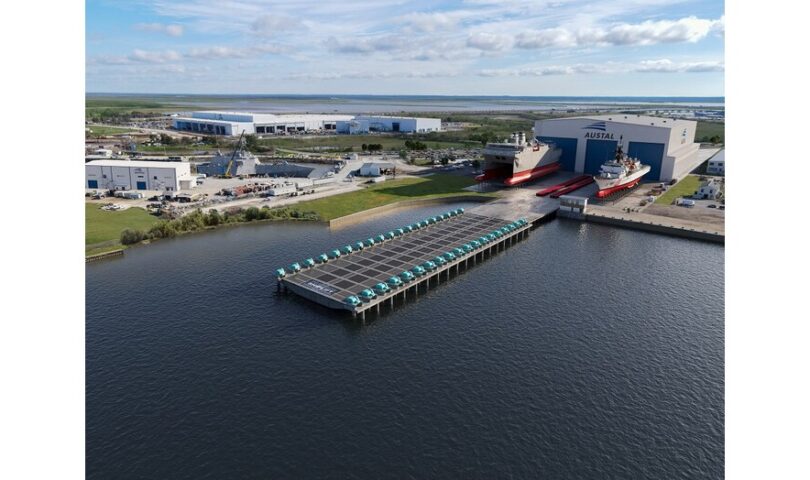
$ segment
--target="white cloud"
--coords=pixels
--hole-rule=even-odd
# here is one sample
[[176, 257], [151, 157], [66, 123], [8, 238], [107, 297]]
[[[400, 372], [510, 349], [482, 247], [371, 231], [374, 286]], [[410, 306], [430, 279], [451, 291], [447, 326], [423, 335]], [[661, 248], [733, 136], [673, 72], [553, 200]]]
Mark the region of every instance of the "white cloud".
[[186, 57], [194, 59], [201, 59], [205, 60], [214, 59], [243, 58], [247, 57], [249, 55], [249, 51], [245, 49], [239, 49], [230, 47], [218, 46], [212, 46], [214, 47], [196, 48], [185, 53]]
[[720, 36], [724, 36], [725, 32], [725, 16], [723, 15], [722, 17], [713, 24], [711, 31], [716, 34]]
[[576, 46], [577, 40], [573, 33], [563, 28], [552, 28], [543, 30], [523, 32], [517, 35], [515, 44], [518, 48], [531, 49], [539, 49], [551, 47], [563, 47]]
[[203, 61], [210, 60], [221, 60], [247, 58], [260, 56], [266, 54], [274, 54], [281, 53], [285, 47], [278, 45], [260, 45], [253, 47], [239, 47], [215, 46], [199, 48], [195, 48], [183, 53], [172, 50], [160, 51], [149, 51], [136, 48], [131, 54], [120, 56], [99, 56], [87, 58], [90, 65], [118, 65], [141, 64], [163, 64], [175, 62], [186, 59]]
[[271, 36], [277, 33], [297, 29], [302, 29], [305, 27], [299, 19], [285, 15], [272, 15], [266, 14], [255, 19], [251, 24], [251, 28], [252, 32], [262, 36]]
[[160, 33], [174, 37], [179, 37], [183, 35], [184, 31], [184, 26], [177, 24], [146, 23], [139, 23], [134, 25], [134, 29], [142, 31]]
[[517, 35], [515, 41], [516, 47], [526, 49], [539, 49], [553, 47], [584, 47], [605, 46], [650, 45], [664, 43], [694, 43], [704, 38], [710, 33], [723, 29], [724, 19], [714, 20], [702, 19], [692, 16], [675, 20], [647, 21], [635, 24], [617, 24], [607, 29], [593, 28], [583, 28], [575, 30], [564, 28], [558, 28], [524, 31]]
[[148, 51], [137, 49], [135, 49], [132, 53], [125, 58], [132, 62], [145, 63], [166, 63], [181, 60], [181, 55], [177, 52], [172, 50], [162, 51]]
[[720, 72], [724, 71], [724, 63], [716, 61], [708, 62], [687, 62], [677, 63], [673, 62], [668, 59], [662, 59], [658, 60], [652, 60], [642, 61], [633, 71], [645, 73], [672, 73], [687, 72], [691, 73], [714, 72]]
[[648, 60], [637, 63], [618, 63], [614, 62], [565, 65], [528, 66], [517, 68], [493, 69], [485, 69], [477, 72], [477, 76], [488, 77], [516, 77], [584, 74], [624, 74], [629, 72], [650, 73], [689, 73], [720, 72], [724, 71], [724, 63], [719, 61], [697, 62], [683, 62], [677, 63], [667, 59]]
[[666, 20], [656, 21], [646, 21], [639, 24], [623, 24], [614, 26], [601, 36], [601, 41], [611, 45], [648, 45], [660, 43], [696, 42], [706, 37], [713, 27], [716, 21], [705, 19], [700, 19], [693, 16], [673, 21]]
[[507, 50], [512, 47], [513, 41], [509, 35], [481, 32], [470, 35], [467, 39], [466, 45], [469, 47], [486, 51], [500, 51]]
[[460, 19], [460, 14], [455, 12], [437, 12], [433, 13], [415, 12], [400, 17], [399, 21], [405, 24], [408, 29], [413, 31], [430, 33], [440, 31], [446, 31], [455, 27], [458, 23]]
[[382, 35], [384, 36], [362, 37], [329, 37], [325, 43], [332, 52], [356, 54], [361, 53], [388, 52], [408, 47], [410, 44], [404, 44], [402, 38], [395, 35]]
[[402, 79], [425, 78], [434, 78], [453, 77], [462, 74], [458, 71], [355, 71], [353, 72], [331, 72], [299, 73], [291, 74], [284, 77], [284, 79], [291, 80], [327, 80], [350, 79]]

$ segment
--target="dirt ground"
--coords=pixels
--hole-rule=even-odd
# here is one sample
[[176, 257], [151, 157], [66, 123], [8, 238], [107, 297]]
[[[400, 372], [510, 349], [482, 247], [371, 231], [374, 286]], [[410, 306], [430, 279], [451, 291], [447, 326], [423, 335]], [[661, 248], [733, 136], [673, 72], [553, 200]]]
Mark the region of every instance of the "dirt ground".
[[647, 214], [694, 221], [703, 223], [724, 225], [725, 221], [725, 211], [717, 209], [710, 209], [702, 205], [696, 205], [695, 207], [689, 208], [671, 205], [651, 205], [642, 211]]

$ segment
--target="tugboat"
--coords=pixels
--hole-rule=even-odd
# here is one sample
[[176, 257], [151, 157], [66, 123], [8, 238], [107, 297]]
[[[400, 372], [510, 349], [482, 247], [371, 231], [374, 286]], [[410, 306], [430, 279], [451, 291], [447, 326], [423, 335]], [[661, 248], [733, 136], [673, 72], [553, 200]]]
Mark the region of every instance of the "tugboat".
[[479, 182], [502, 179], [503, 186], [513, 186], [548, 175], [559, 170], [562, 166], [559, 162], [561, 150], [533, 139], [527, 142], [525, 132], [516, 132], [511, 134], [510, 139], [504, 142], [488, 143], [484, 149], [484, 168], [483, 173], [474, 179]]
[[644, 165], [637, 159], [628, 157], [622, 150], [622, 140], [621, 137], [617, 148], [615, 158], [606, 162], [601, 166], [599, 174], [593, 177], [599, 189], [596, 195], [599, 198], [604, 198], [616, 192], [634, 187], [640, 182], [642, 177], [652, 169], [649, 165]]

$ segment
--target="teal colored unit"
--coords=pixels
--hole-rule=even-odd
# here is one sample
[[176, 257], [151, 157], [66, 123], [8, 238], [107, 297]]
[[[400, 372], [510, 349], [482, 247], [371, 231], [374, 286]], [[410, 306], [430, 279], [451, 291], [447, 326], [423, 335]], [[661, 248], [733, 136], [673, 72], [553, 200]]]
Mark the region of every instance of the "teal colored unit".
[[562, 170], [569, 171], [574, 171], [575, 168], [577, 145], [578, 140], [575, 138], [555, 137], [540, 136], [536, 138], [543, 143], [552, 144], [562, 150], [560, 161]]
[[627, 155], [632, 158], [636, 158], [640, 160], [642, 164], [649, 165], [651, 169], [643, 178], [648, 181], [653, 181], [660, 180], [662, 163], [664, 154], [664, 143], [629, 142]]
[[594, 175], [598, 173], [602, 164], [608, 160], [615, 158], [617, 145], [617, 141], [588, 139], [586, 145], [585, 163], [583, 173]]

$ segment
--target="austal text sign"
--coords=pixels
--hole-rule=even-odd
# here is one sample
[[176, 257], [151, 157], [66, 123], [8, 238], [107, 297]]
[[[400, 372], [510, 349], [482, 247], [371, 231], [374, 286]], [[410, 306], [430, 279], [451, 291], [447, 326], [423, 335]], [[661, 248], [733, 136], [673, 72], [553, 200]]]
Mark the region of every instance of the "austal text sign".
[[583, 138], [590, 139], [598, 139], [615, 140], [613, 133], [603, 132], [586, 132]]

